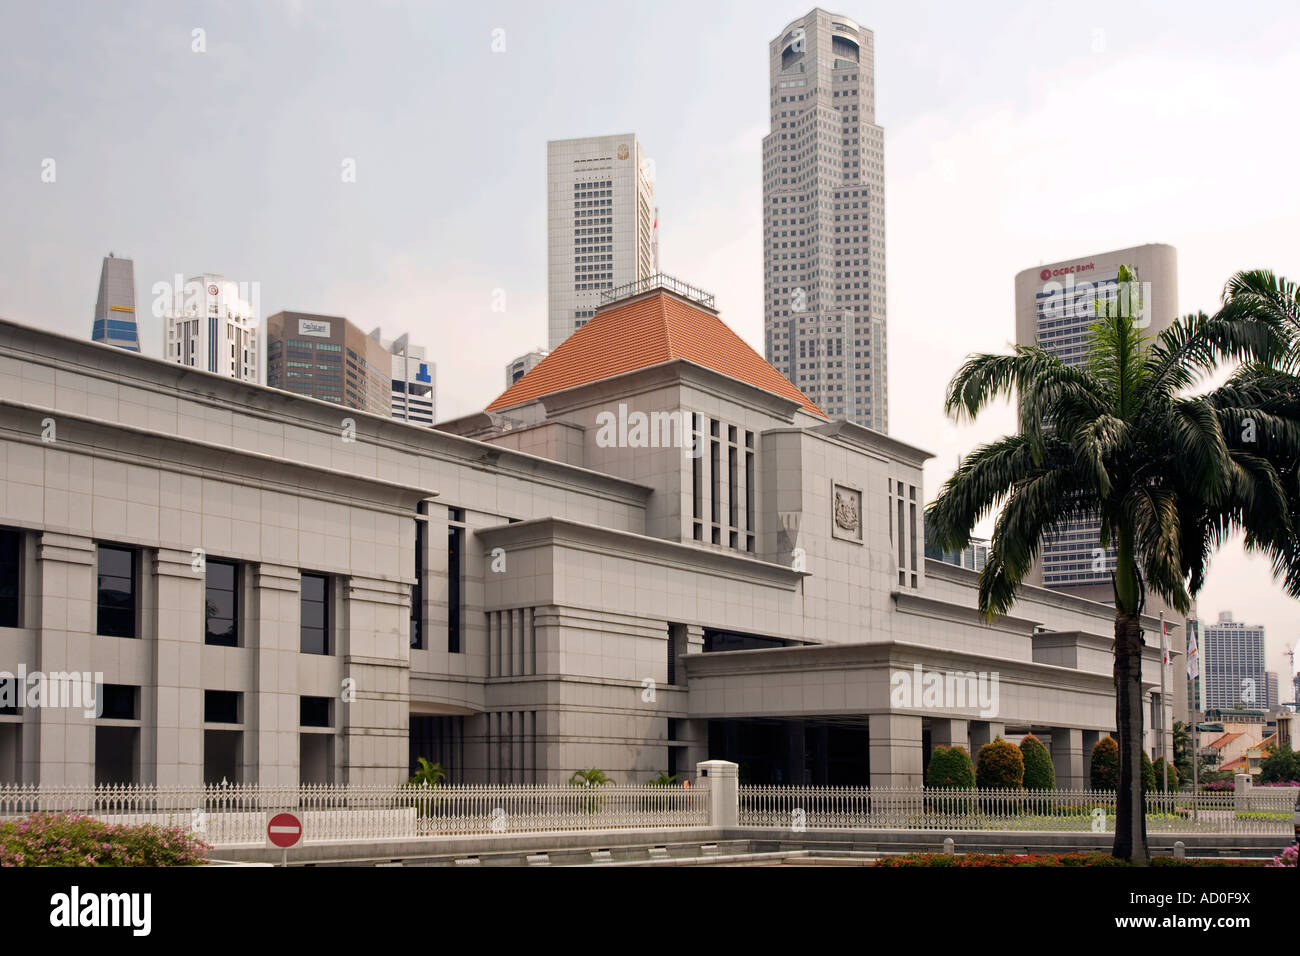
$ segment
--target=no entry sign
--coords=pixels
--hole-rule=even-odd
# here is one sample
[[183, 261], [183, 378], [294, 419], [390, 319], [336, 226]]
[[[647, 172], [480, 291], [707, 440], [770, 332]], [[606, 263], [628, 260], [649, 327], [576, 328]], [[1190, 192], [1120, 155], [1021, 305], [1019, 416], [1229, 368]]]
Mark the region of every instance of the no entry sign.
[[297, 844], [302, 839], [302, 823], [293, 813], [283, 812], [271, 816], [267, 824], [267, 838], [270, 844], [282, 849], [286, 849]]

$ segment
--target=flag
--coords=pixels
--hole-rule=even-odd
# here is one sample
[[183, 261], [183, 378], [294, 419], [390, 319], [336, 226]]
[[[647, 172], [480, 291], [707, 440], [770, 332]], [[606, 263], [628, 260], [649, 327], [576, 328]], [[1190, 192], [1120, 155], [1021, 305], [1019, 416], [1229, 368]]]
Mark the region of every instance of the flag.
[[1195, 632], [1189, 629], [1187, 648], [1187, 663], [1186, 668], [1188, 677], [1194, 679], [1200, 677], [1199, 656], [1198, 646]]
[[1161, 619], [1162, 641], [1161, 639], [1162, 657], [1162, 666], [1167, 667], [1170, 662], [1170, 649], [1168, 639], [1167, 628], [1162, 615]]
[[659, 230], [658, 217], [659, 211], [656, 206], [654, 213], [654, 221], [652, 231], [652, 250], [653, 254], [654, 270], [656, 274], [659, 272]]

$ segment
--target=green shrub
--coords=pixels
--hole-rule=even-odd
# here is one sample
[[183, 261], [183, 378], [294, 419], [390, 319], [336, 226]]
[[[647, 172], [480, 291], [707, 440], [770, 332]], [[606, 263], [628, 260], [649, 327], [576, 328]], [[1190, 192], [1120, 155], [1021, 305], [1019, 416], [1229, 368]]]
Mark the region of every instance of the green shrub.
[[982, 789], [1023, 789], [1025, 766], [1023, 756], [1018, 748], [998, 736], [994, 741], [981, 747], [977, 759], [976, 779], [978, 787]]
[[[1168, 766], [1168, 792], [1176, 792], [1179, 788], [1181, 779], [1175, 764], [1171, 762]], [[1153, 769], [1155, 780], [1155, 790], [1163, 790], [1164, 781], [1163, 770], [1166, 761], [1161, 757], [1154, 762]]]
[[1039, 739], [1031, 733], [1026, 735], [1019, 746], [1023, 758], [1024, 770], [1024, 787], [1028, 790], [1051, 791], [1056, 789], [1054, 767], [1049, 752]]
[[1300, 752], [1294, 751], [1289, 743], [1271, 745], [1267, 751], [1267, 755], [1261, 762], [1260, 783], [1287, 783], [1293, 781], [1300, 781]]
[[1113, 791], [1118, 789], [1118, 766], [1119, 760], [1118, 745], [1113, 737], [1104, 736], [1093, 746], [1090, 762], [1090, 785], [1093, 790], [1106, 790]]
[[150, 824], [135, 826], [108, 824], [88, 816], [48, 813], [33, 813], [25, 818], [0, 824], [0, 866], [120, 866], [142, 867], [200, 865], [211, 848], [185, 829]]
[[938, 788], [975, 789], [975, 773], [970, 757], [965, 748], [958, 746], [951, 747], [939, 746], [934, 748], [926, 776], [926, 787]]
[[1145, 750], [1141, 753], [1142, 759], [1142, 789], [1144, 793], [1155, 792], [1159, 790], [1155, 769], [1153, 764]]
[[[892, 868], [915, 867], [1131, 867], [1131, 863], [1101, 852], [1071, 852], [1024, 855], [987, 853], [948, 854], [938, 853], [912, 853], [882, 858], [875, 861], [875, 866]], [[1216, 867], [1261, 866], [1265, 864], [1256, 861], [1213, 858], [1179, 858], [1161, 856], [1150, 859], [1150, 865], [1157, 867]]]

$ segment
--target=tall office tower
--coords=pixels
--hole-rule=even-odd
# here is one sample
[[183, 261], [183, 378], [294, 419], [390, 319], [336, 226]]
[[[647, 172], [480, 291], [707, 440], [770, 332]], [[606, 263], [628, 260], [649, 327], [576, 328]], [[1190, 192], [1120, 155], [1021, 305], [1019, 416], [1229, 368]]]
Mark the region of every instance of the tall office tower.
[[170, 361], [256, 384], [261, 384], [259, 320], [246, 286], [213, 274], [205, 274], [187, 279], [164, 316], [164, 355]]
[[1268, 671], [1265, 675], [1266, 679], [1267, 693], [1267, 709], [1272, 710], [1276, 708], [1280, 705], [1279, 687], [1279, 677], [1276, 672]]
[[520, 356], [507, 364], [505, 371], [506, 387], [508, 388], [530, 371], [549, 354], [549, 350], [539, 348]]
[[435, 420], [436, 366], [426, 360], [425, 347], [409, 344], [409, 333], [390, 340], [382, 337], [381, 329], [377, 327], [370, 334], [370, 338], [379, 342], [391, 356], [392, 380], [391, 404], [393, 418], [431, 427]]
[[140, 353], [139, 331], [135, 310], [135, 300], [133, 260], [118, 258], [111, 253], [103, 259], [92, 330], [92, 340]]
[[391, 354], [380, 341], [367, 335], [346, 318], [285, 311], [267, 318], [267, 386], [389, 417], [392, 413], [393, 384]]
[[1203, 625], [1202, 656], [1204, 699], [1206, 709], [1240, 709], [1265, 710], [1267, 705], [1267, 681], [1265, 669], [1265, 628], [1259, 625], [1249, 625], [1234, 621], [1231, 612], [1221, 612], [1217, 623]]
[[[1172, 245], [1150, 244], [1038, 266], [1018, 273], [1015, 278], [1016, 342], [1021, 345], [1039, 345], [1068, 365], [1082, 365], [1087, 358], [1089, 327], [1098, 320], [1093, 300], [1100, 298], [1107, 303], [1121, 302], [1116, 279], [1120, 264], [1135, 268], [1143, 293], [1141, 322], [1149, 322], [1145, 332], [1153, 336], [1168, 327], [1177, 316], [1177, 255]], [[1044, 541], [1040, 558], [1029, 578], [1030, 582], [1108, 604], [1114, 601], [1111, 574], [1115, 566], [1115, 548], [1104, 551], [1100, 548], [1099, 522], [1095, 520], [1076, 520], [1059, 534]], [[1179, 617], [1153, 597], [1149, 602], [1148, 613], [1157, 614], [1164, 609], [1170, 623], [1182, 623]]]
[[770, 131], [763, 141], [763, 180], [765, 343], [767, 360], [832, 417], [845, 418], [884, 432], [888, 424], [887, 387], [883, 130], [874, 122], [874, 35], [847, 18], [816, 9], [788, 25], [770, 44]]
[[653, 163], [645, 157], [635, 134], [548, 141], [547, 201], [548, 211], [548, 348], [553, 350], [594, 315], [602, 291], [650, 277], [654, 272], [654, 186]]

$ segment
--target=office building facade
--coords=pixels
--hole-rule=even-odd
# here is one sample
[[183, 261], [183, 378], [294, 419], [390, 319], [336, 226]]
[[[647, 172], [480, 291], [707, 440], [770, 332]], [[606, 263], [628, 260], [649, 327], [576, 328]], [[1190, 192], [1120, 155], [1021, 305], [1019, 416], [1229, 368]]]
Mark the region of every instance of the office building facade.
[[548, 348], [552, 350], [593, 317], [603, 291], [651, 276], [655, 270], [654, 246], [654, 164], [645, 156], [636, 135], [628, 134], [548, 141], [547, 158]]
[[873, 34], [846, 17], [816, 9], [783, 29], [769, 46], [770, 131], [762, 143], [765, 341], [767, 360], [829, 413], [885, 433], [888, 427], [887, 378], [885, 220], [883, 130], [875, 121]]
[[[1121, 264], [1135, 268], [1143, 291], [1141, 323], [1151, 337], [1168, 328], [1178, 315], [1176, 250], [1170, 245], [1150, 244], [1042, 265], [1019, 272], [1015, 278], [1016, 344], [1036, 345], [1057, 356], [1066, 365], [1079, 366], [1087, 360], [1089, 328], [1097, 321], [1094, 300], [1117, 304], [1123, 291], [1128, 302], [1128, 290], [1120, 290], [1115, 281]], [[1115, 548], [1101, 549], [1099, 522], [1080, 518], [1043, 542], [1040, 558], [1030, 576], [1033, 583], [1103, 602], [1113, 601], [1111, 578], [1116, 558]]]
[[204, 274], [186, 279], [164, 317], [164, 357], [176, 363], [256, 384], [261, 384], [261, 347], [259, 322], [252, 296], [246, 295], [247, 286], [214, 274]]
[[405, 334], [394, 340], [383, 338], [379, 327], [369, 333], [391, 355], [392, 381], [391, 403], [393, 419], [429, 426], [436, 420], [436, 364], [427, 361], [425, 347], [409, 344], [409, 335]]
[[1251, 625], [1234, 621], [1231, 612], [1221, 612], [1216, 623], [1202, 625], [1202, 657], [1204, 702], [1206, 710], [1266, 710], [1268, 705], [1268, 685], [1265, 667], [1265, 628], [1261, 625]]
[[539, 364], [551, 351], [539, 348], [518, 357], [507, 364], [505, 371], [505, 385], [507, 389]]
[[391, 417], [393, 387], [391, 355], [379, 340], [367, 335], [344, 317], [284, 311], [267, 318], [267, 386], [357, 409]]
[[92, 329], [92, 341], [125, 349], [134, 352], [140, 352], [140, 342], [134, 289], [133, 260], [116, 257], [111, 253], [103, 259]]

